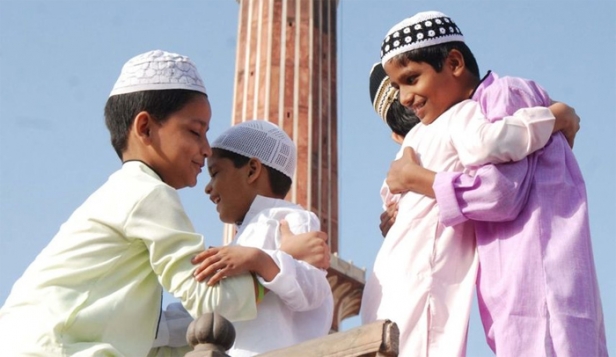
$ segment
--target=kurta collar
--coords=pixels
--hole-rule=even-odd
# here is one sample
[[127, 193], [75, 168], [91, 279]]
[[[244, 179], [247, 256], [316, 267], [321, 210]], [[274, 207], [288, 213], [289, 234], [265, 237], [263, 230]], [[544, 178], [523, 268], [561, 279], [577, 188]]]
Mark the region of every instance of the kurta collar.
[[[285, 200], [273, 198], [257, 195], [253, 201], [242, 223], [245, 222], [249, 222], [258, 214], [264, 210], [274, 208], [290, 207], [294, 207], [296, 205], [293, 203]], [[236, 227], [238, 230], [241, 228], [242, 224], [237, 224]]]
[[481, 96], [484, 90], [494, 82], [499, 77], [495, 74], [491, 72], [493, 71], [488, 71], [486, 75], [482, 78], [480, 82], [474, 90], [470, 97], [472, 100], [477, 101]]
[[141, 171], [147, 174], [164, 182], [161, 176], [151, 167], [144, 162], [140, 160], [128, 160], [123, 162], [123, 168], [125, 168], [131, 170], [136, 169]]

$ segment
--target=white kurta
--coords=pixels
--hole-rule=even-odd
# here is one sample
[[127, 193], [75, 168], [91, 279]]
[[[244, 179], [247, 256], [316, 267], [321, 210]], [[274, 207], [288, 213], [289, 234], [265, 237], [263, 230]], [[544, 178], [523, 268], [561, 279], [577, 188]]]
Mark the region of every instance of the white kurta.
[[189, 259], [204, 249], [203, 237], [195, 233], [193, 227], [185, 213], [176, 190], [162, 182], [152, 170], [141, 162], [127, 162], [78, 208], [15, 284], [0, 313], [0, 348], [5, 356], [121, 356], [134, 357], [147, 355], [155, 337], [161, 302], [161, 285], [179, 299], [193, 316], [216, 310], [231, 320], [251, 319], [257, 316], [253, 280], [250, 274], [224, 280], [213, 288], [198, 282], [192, 276], [194, 268]]
[[[438, 207], [434, 199], [411, 192], [400, 196], [397, 219], [389, 231], [377, 255], [372, 273], [369, 277], [363, 294], [361, 314], [364, 324], [379, 319], [389, 319], [397, 323], [400, 330], [400, 356], [465, 356], [467, 327], [477, 268], [477, 259], [473, 227], [471, 221], [451, 227], [445, 227], [439, 223]], [[521, 158], [545, 145], [553, 128], [554, 118], [547, 108], [532, 108], [518, 111], [515, 116], [493, 124], [487, 123], [477, 103], [468, 100], [455, 105], [428, 126], [419, 124], [405, 137], [399, 156], [408, 145], [415, 150], [422, 166], [433, 171], [465, 171], [488, 162], [505, 162]], [[385, 200], [395, 199], [386, 188], [382, 194]]]
[[288, 255], [277, 250], [280, 245], [279, 221], [284, 219], [288, 222], [292, 232], [296, 234], [320, 230], [320, 224], [316, 215], [288, 201], [257, 196], [253, 202], [232, 244], [255, 247], [276, 252], [272, 256], [281, 268], [281, 272], [270, 282], [260, 281], [269, 291], [257, 308], [257, 315], [256, 319], [234, 322], [236, 337], [235, 344], [228, 354], [234, 357], [248, 356], [290, 346], [307, 340], [327, 335], [331, 327], [333, 312], [333, 296], [324, 270], [318, 269], [305, 262], [295, 260]]

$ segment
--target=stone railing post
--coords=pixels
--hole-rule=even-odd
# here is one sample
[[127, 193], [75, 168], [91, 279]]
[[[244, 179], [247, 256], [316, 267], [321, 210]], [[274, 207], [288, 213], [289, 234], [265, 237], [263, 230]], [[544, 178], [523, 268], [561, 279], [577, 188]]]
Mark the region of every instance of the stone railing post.
[[186, 357], [229, 357], [225, 352], [231, 348], [235, 339], [235, 330], [232, 323], [217, 313], [205, 313], [192, 322], [189, 326], [187, 332], [187, 340], [189, 345], [195, 349], [184, 356]]

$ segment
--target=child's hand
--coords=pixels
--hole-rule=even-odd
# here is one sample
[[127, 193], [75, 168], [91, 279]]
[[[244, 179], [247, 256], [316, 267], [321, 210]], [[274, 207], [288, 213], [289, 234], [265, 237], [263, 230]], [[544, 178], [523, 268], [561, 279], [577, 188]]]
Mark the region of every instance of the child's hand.
[[561, 102], [553, 102], [549, 108], [556, 120], [555, 121], [553, 132], [561, 131], [566, 138], [571, 148], [573, 148], [575, 137], [580, 128], [580, 117], [576, 114], [575, 109]]
[[249, 247], [239, 246], [225, 246], [221, 247], [212, 247], [199, 254], [192, 259], [192, 264], [199, 264], [193, 274], [196, 280], [201, 282], [210, 277], [207, 284], [213, 286], [222, 279], [228, 277], [233, 276], [252, 271], [258, 256], [258, 249]]
[[380, 218], [381, 222], [379, 226], [383, 237], [385, 238], [389, 230], [394, 223], [398, 212], [398, 202], [390, 202], [388, 205], [386, 210], [381, 214]]
[[395, 194], [408, 192], [411, 186], [412, 181], [417, 168], [420, 167], [417, 156], [411, 147], [406, 147], [403, 151], [402, 157], [392, 162], [387, 176], [386, 181], [390, 191]]
[[295, 235], [290, 231], [288, 223], [284, 220], [280, 222], [281, 242], [280, 250], [290, 255], [295, 259], [304, 261], [318, 268], [325, 269], [329, 268], [330, 264], [330, 251], [327, 243], [328, 237], [325, 232], [311, 232]]
[[395, 194], [404, 193], [410, 191], [430, 197], [434, 198], [435, 194], [432, 187], [437, 173], [426, 169], [421, 166], [414, 150], [410, 147], [404, 147], [403, 154], [398, 160], [393, 161], [387, 176], [386, 182], [391, 193]]

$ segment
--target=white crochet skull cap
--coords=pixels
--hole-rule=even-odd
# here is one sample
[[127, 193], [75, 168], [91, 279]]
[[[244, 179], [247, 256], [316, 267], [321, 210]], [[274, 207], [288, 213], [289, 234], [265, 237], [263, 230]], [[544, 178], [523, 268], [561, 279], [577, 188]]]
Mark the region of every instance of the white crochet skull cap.
[[227, 150], [246, 157], [253, 158], [258, 158], [263, 164], [283, 173], [283, 174], [292, 179], [296, 168], [296, 148], [294, 143], [284, 130], [269, 121], [263, 120], [249, 120], [233, 126], [224, 132], [212, 142], [211, 147]]
[[207, 95], [203, 82], [198, 72], [194, 63], [187, 57], [182, 55], [161, 50], [153, 50], [136, 56], [127, 61], [122, 68], [120, 75], [115, 84], [109, 96], [151, 90], [185, 89], [200, 92]]

